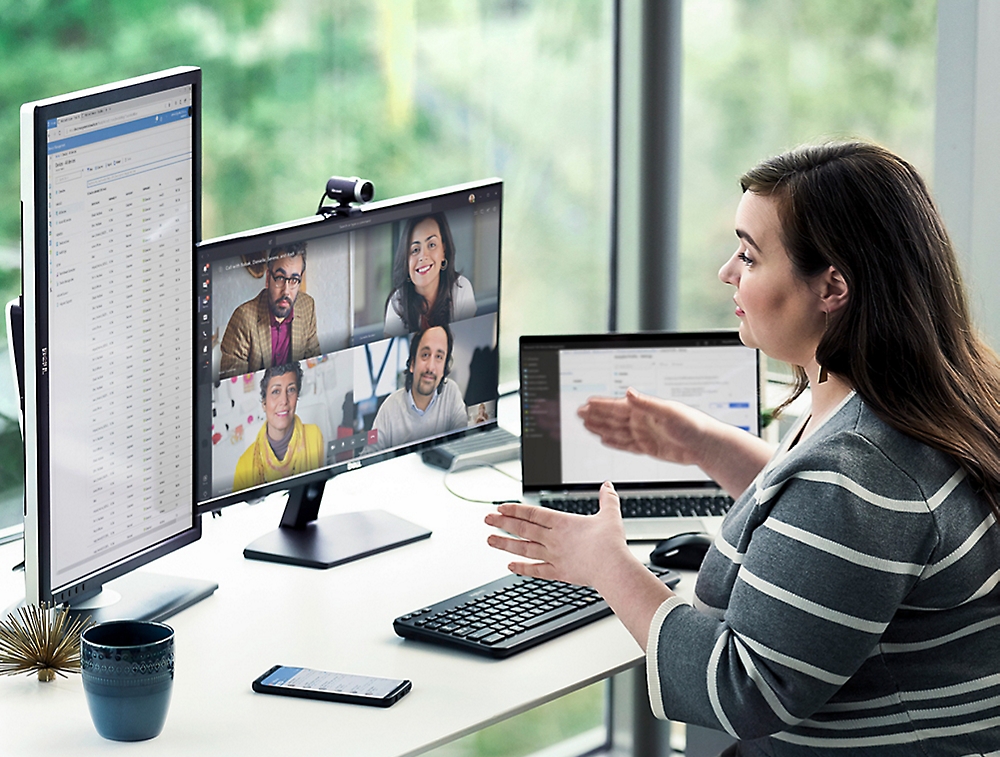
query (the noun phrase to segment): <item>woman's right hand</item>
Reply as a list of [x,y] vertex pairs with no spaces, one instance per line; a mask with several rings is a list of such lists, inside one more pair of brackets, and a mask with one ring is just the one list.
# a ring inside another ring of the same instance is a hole
[[585,428],[599,436],[604,444],[617,449],[649,455],[667,461],[685,464],[700,464],[708,427],[719,422],[709,416],[682,403],[660,399],[639,393],[630,387],[624,397],[616,399],[597,397],[591,398],[576,411],[583,420]]
[[630,452],[649,455],[673,463],[697,465],[735,499],[750,485],[773,454],[773,447],[759,438],[680,402],[664,400],[642,394],[631,388],[622,399],[592,398],[577,410],[587,429],[599,436],[605,445]]

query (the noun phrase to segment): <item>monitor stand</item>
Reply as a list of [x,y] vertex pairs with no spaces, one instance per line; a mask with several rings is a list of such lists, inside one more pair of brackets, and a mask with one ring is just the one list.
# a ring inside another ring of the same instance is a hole
[[89,616],[93,622],[105,622],[110,620],[131,619],[162,621],[189,607],[212,594],[218,588],[218,584],[209,581],[150,573],[141,570],[128,573],[105,584],[97,595],[81,602],[70,604],[70,615],[84,617]]
[[[70,605],[70,617],[88,619],[95,623],[126,619],[162,621],[172,616],[211,595],[218,588],[218,584],[209,581],[168,576],[140,571],[133,571],[105,584],[95,595]],[[17,614],[18,609],[26,605],[23,596],[18,602],[5,609],[3,617]]]
[[431,535],[431,531],[382,510],[347,512],[316,519],[326,481],[292,488],[289,492],[287,503],[278,529],[259,538],[244,549],[245,558],[323,569],[346,563],[427,538]]

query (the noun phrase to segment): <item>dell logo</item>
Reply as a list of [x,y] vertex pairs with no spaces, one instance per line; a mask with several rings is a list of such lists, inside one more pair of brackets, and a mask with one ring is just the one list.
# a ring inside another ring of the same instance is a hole
[[354,470],[362,468],[362,462],[358,461],[350,461],[347,466],[347,470]]

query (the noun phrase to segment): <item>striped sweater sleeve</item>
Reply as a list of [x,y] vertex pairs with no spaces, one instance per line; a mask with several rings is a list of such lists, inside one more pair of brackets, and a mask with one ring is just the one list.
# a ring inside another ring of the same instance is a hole
[[797,465],[780,468],[765,476],[735,504],[702,568],[702,577],[719,576],[716,582],[699,579],[696,606],[674,605],[654,619],[649,647],[656,652],[648,667],[654,712],[679,720],[724,730],[740,739],[754,739],[792,729],[818,711],[865,663],[932,556],[938,540],[930,501],[957,483],[949,480],[939,492],[928,492],[867,439],[856,433],[844,432],[811,447],[810,455],[797,455]]

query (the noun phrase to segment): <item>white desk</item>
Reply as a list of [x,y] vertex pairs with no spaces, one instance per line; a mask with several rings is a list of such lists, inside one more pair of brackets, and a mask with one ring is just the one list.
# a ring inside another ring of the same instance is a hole
[[[141,755],[253,755],[320,754],[366,757],[413,755],[638,665],[642,651],[615,617],[607,618],[506,660],[496,661],[396,637],[391,624],[395,617],[504,575],[509,558],[485,545],[489,530],[482,521],[491,506],[466,503],[447,493],[442,484],[443,474],[412,454],[329,480],[320,514],[371,508],[382,508],[432,529],[432,538],[326,571],[245,560],[241,549],[253,539],[277,526],[283,504],[277,496],[259,504],[230,506],[220,518],[205,518],[203,538],[142,570],[217,580],[216,594],[166,621],[176,629],[175,683],[170,711],[162,735],[150,741],[128,746],[99,738],[90,720],[79,675],[45,684],[24,676],[0,678],[0,752],[7,757],[58,755],[102,755],[126,749]],[[389,709],[260,695],[251,691],[251,680],[276,663],[413,680],[413,691]],[[452,475],[448,483],[467,496],[497,499],[518,496],[519,484],[491,470],[480,469]],[[14,601],[21,575],[7,573],[20,556],[20,542],[0,547],[0,609]]]

